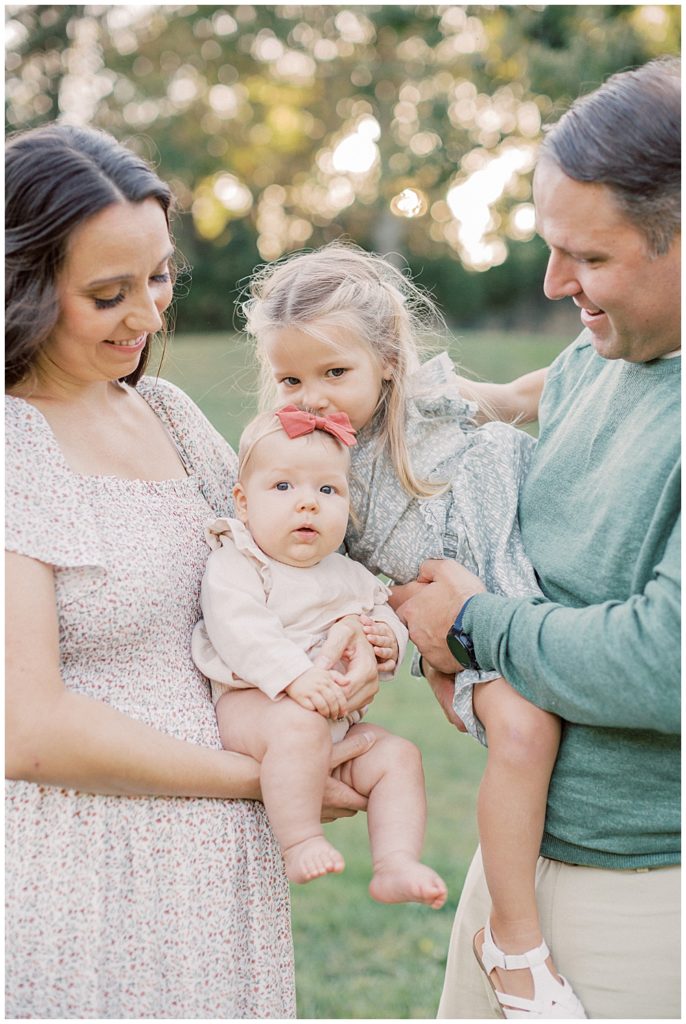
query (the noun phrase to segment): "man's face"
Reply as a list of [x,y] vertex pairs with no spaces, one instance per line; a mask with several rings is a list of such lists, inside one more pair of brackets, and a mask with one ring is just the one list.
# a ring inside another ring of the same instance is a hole
[[650,255],[645,237],[622,211],[611,189],[603,184],[577,182],[566,175],[551,159],[543,157],[534,174],[534,193],[538,232],[551,250],[544,285],[545,296],[554,300],[570,296],[580,310],[582,324],[591,331],[594,348],[604,358],[644,362],[680,349],[680,235],[675,236],[667,253],[656,257]]

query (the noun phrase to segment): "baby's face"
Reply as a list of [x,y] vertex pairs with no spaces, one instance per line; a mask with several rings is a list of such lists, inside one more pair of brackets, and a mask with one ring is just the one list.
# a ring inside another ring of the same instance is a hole
[[255,541],[265,553],[279,562],[298,567],[311,567],[339,547],[345,535],[349,510],[349,494],[348,483],[349,456],[347,450],[326,433],[317,430],[310,434],[292,440],[282,431],[268,435],[255,444],[240,480],[234,489],[236,516],[247,525]]
[[328,340],[323,340],[295,327],[287,327],[269,333],[264,342],[264,350],[272,370],[277,389],[278,399],[285,404],[293,403],[310,409],[323,416],[336,412],[347,413],[355,430],[360,430],[369,423],[376,411],[384,380],[390,379],[391,371],[380,364],[366,344],[343,328],[321,327]]

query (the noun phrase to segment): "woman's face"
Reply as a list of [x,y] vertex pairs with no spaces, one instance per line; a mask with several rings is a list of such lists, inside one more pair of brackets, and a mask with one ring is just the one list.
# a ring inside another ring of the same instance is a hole
[[122,378],[135,371],[148,336],[162,327],[162,314],[172,299],[172,288],[169,265],[173,250],[163,209],[154,198],[138,203],[121,202],[107,207],[80,225],[71,236],[64,266],[56,282],[61,310],[54,332],[39,354],[38,368],[41,373],[64,383],[85,383]]

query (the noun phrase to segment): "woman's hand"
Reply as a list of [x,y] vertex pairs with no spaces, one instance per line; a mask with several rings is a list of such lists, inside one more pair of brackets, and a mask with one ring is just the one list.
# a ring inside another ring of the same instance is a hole
[[332,746],[331,773],[326,782],[321,817],[322,822],[329,822],[341,817],[352,816],[360,810],[367,810],[367,799],[359,794],[352,785],[351,770],[351,761],[358,756],[367,752],[376,740],[372,732],[355,732]]
[[344,675],[346,682],[342,684],[346,699],[346,713],[363,708],[374,698],[379,689],[378,668],[374,649],[365,636],[361,622],[356,616],[351,615],[338,620],[331,628],[325,641],[313,662],[315,666],[330,669],[342,660],[345,670]]

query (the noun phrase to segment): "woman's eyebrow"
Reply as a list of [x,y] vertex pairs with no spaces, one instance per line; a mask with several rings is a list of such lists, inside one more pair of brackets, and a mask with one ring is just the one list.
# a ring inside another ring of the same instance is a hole
[[[135,275],[125,273],[110,276],[106,278],[100,278],[89,282],[87,287],[92,287],[123,281],[127,281],[133,279]],[[163,256],[156,266],[158,267],[167,262],[175,254],[173,249]]]

